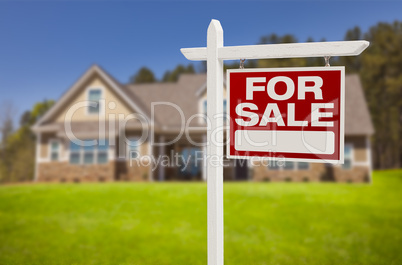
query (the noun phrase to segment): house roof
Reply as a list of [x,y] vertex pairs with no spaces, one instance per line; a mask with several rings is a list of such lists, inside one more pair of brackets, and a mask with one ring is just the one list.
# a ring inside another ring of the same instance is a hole
[[345,135],[370,135],[374,133],[374,130],[362,87],[359,76],[356,73],[351,75],[346,75],[345,80]]
[[[150,119],[154,118],[154,126],[161,126],[162,129],[171,129],[180,128],[181,124],[186,123],[190,117],[199,114],[199,99],[206,87],[206,74],[182,74],[177,82],[173,83],[128,84],[126,85],[121,84],[105,71],[95,64],[74,85],[49,111],[44,117],[37,122],[36,126],[40,125],[60,108],[62,107],[80,83],[92,73],[99,73],[133,109],[143,114]],[[364,96],[363,89],[357,74],[352,75],[346,75],[345,82],[345,135],[372,135],[374,131],[370,116]],[[205,123],[200,123],[201,119],[194,118],[188,125],[195,127],[205,127]],[[152,115],[152,109],[154,106],[154,117]]]
[[[163,127],[176,127],[180,126],[182,122],[186,123],[190,117],[199,113],[197,91],[206,81],[206,74],[182,74],[176,83],[159,83],[127,85],[125,86],[126,92],[132,99],[139,99],[142,103],[148,113],[151,113],[152,103],[159,102],[154,106],[155,110],[155,121]],[[200,126],[199,119],[195,118],[191,124],[193,126]],[[180,110],[176,109],[175,105],[180,108]],[[182,119],[183,116],[184,121]]]

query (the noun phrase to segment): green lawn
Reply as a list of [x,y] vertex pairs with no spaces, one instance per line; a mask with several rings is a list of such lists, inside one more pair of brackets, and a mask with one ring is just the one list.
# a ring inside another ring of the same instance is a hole
[[[5,186],[0,187],[0,264],[185,264],[206,264],[206,185],[202,183],[112,183],[108,184],[64,184]],[[225,183],[225,264],[402,264],[402,170],[374,172],[374,184],[296,183]]]

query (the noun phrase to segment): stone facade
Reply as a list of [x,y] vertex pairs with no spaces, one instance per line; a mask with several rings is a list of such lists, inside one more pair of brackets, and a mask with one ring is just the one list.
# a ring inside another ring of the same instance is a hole
[[324,171],[324,165],[319,163],[309,163],[309,169],[305,170],[298,170],[290,169],[292,170],[280,169],[276,169],[274,170],[269,168],[267,160],[266,162],[261,162],[257,163],[254,167],[253,174],[253,180],[258,181],[274,181],[272,182],[281,181],[294,181],[298,182],[305,181],[320,181],[322,175]]
[[[248,179],[254,181],[269,181],[276,182],[281,181],[304,182],[332,181],[339,182],[370,182],[370,173],[369,152],[366,146],[367,138],[363,136],[346,137],[346,144],[353,147],[353,154],[352,165],[350,169],[346,169],[339,165],[332,166],[332,165],[320,163],[309,163],[308,169],[286,169],[284,168],[274,169],[268,166],[268,161],[253,162],[248,171]],[[159,169],[152,172],[150,163],[146,163],[138,164],[135,159],[132,162],[122,159],[113,160],[106,164],[81,165],[71,164],[67,161],[57,162],[51,162],[49,161],[38,163],[38,181],[47,182],[76,182],[99,181],[134,181],[139,182],[159,179]],[[174,167],[166,167],[164,181],[170,181],[185,180],[179,176],[178,168]],[[228,181],[236,180],[236,168],[232,160],[224,170],[224,179]],[[148,154],[148,143],[141,145],[140,154]],[[196,180],[201,180],[201,176],[197,176]],[[158,156],[157,150],[154,150],[154,154]],[[44,152],[49,148],[43,148]],[[48,137],[45,139],[52,139]]]
[[37,181],[42,182],[107,182],[119,180],[124,181],[148,181],[150,177],[149,174],[150,170],[149,166],[141,166],[134,164],[130,165],[130,162],[124,161],[112,161],[106,164],[79,165],[71,164],[68,162],[47,162],[38,164],[38,174]]
[[369,167],[365,166],[355,166],[350,169],[346,170],[339,167],[335,167],[334,170],[334,175],[335,181],[340,182],[371,182],[370,171]]
[[73,165],[68,162],[47,162],[45,163],[38,163],[38,172],[37,181],[42,182],[93,182],[114,181],[115,162],[110,162],[106,164],[78,165]]
[[149,175],[150,171],[150,165],[148,166],[143,166],[139,165],[134,162],[130,165],[130,161],[120,161],[116,162],[116,180],[127,181],[135,181],[139,182],[144,181],[149,181],[150,177]]
[[345,138],[345,145],[352,145],[352,166],[350,169],[346,169],[339,165],[332,166],[332,165],[320,163],[310,163],[308,170],[282,169],[273,169],[268,167],[268,161],[260,162],[255,164],[252,169],[253,175],[252,179],[255,181],[293,181],[297,182],[304,181],[306,182],[311,181],[324,181],[347,182],[371,182],[371,173],[369,157],[369,147],[366,145],[368,140],[366,136],[349,136]]
[[[268,161],[255,162],[249,167],[248,174],[248,179],[254,181],[270,181],[274,182],[281,181],[304,182],[330,181],[341,182],[370,182],[370,175],[369,150],[367,147],[367,137],[363,136],[354,136],[350,137],[346,137],[345,145],[351,145],[353,150],[352,167],[348,170],[339,165],[333,166],[328,164],[318,163],[309,163],[308,169],[284,169],[286,168],[273,169],[268,166]],[[137,182],[155,180],[159,180],[159,168],[152,172],[150,161],[147,163],[138,164],[136,160],[130,161],[122,159],[113,160],[106,164],[78,165],[69,163],[66,158],[67,150],[67,145],[63,145],[63,151],[61,154],[64,159],[62,162],[48,161],[38,163],[38,181],[55,182],[73,182],[96,181],[135,181]],[[167,181],[190,180],[202,180],[201,176],[190,178],[179,177],[178,167],[165,167],[163,180]],[[228,161],[227,165],[224,169],[224,180],[229,181],[236,180],[236,169],[234,161]],[[54,138],[53,134],[42,138],[43,143],[42,153],[42,157],[48,157],[48,148],[44,143]],[[139,147],[140,154],[145,155],[149,154],[148,144],[147,142]],[[168,153],[173,150],[177,152],[181,150],[173,147],[164,151]],[[158,149],[154,148],[153,153],[158,156]],[[123,149],[123,153],[127,153],[127,149]]]
[[309,163],[309,169],[305,170],[298,170],[292,169],[288,170],[284,169],[271,169],[267,166],[267,162],[261,163],[253,167],[253,175],[252,180],[257,181],[266,181],[279,182],[283,181],[296,182],[310,182],[324,181],[347,182],[370,182],[370,170],[368,166],[354,166],[350,169],[343,169],[342,166],[333,166],[321,163]]
[[[130,181],[141,182],[150,180],[150,166],[145,166],[131,165],[126,161],[112,161],[107,164],[89,165],[72,165],[67,162],[54,162],[40,163],[38,170],[38,182],[91,182]],[[265,162],[258,162],[250,170],[250,180],[257,181],[284,182],[282,181],[297,182],[313,182],[324,181],[347,182],[370,182],[370,171],[368,166],[354,166],[350,169],[344,169],[340,166],[331,166],[320,163],[310,163],[308,170],[282,169],[270,169]],[[233,180],[234,168],[225,168],[225,180]]]

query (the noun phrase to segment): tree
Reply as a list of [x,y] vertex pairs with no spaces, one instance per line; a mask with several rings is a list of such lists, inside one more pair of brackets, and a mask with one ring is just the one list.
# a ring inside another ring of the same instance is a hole
[[[375,129],[375,134],[372,139],[374,164],[376,168],[402,167],[402,161],[402,48],[402,22],[397,21],[393,23],[380,23],[370,28],[368,32],[364,34],[359,27],[354,27],[346,32],[344,39],[349,41],[354,40],[366,39],[371,43],[368,49],[359,56],[343,57],[331,59],[331,65],[344,65],[346,69],[347,73],[359,73],[362,81],[367,102]],[[291,59],[280,59],[258,60],[258,67],[324,66],[324,62],[323,58],[293,58]],[[298,41],[291,35],[278,36],[275,33],[261,38],[260,44],[272,44],[294,42]],[[308,42],[314,41],[309,37]]]
[[[402,22],[395,21],[394,23],[380,23],[370,28],[368,32],[364,35],[364,39],[370,41],[370,46],[360,57],[358,68],[365,90],[366,97],[376,132],[373,138],[373,147],[374,163],[377,168],[381,168],[398,167],[402,166],[402,60]],[[355,37],[352,32],[349,36]]]
[[[323,66],[325,61],[321,58],[290,58],[288,59],[264,59],[258,60],[257,67],[264,68],[287,67],[295,67],[318,66]],[[279,36],[275,34],[270,34],[272,35],[264,36],[260,39],[260,44],[269,44],[292,43],[296,43],[299,41],[293,35],[289,34],[283,35],[284,36]],[[311,42],[314,40],[308,37],[307,42]]]
[[147,83],[151,83],[156,82],[156,79],[153,72],[148,68],[146,67],[141,67],[138,72],[130,78],[130,83],[134,84]]
[[32,180],[34,174],[35,154],[35,135],[31,132],[31,127],[55,102],[51,100],[44,100],[46,101],[35,104],[31,111],[27,111],[22,114],[20,121],[20,128],[14,132],[7,135],[3,142],[4,143],[0,151],[0,182],[13,181],[21,181]]
[[180,64],[172,71],[166,71],[162,79],[162,82],[176,82],[181,74],[186,73],[195,73],[194,66],[191,64],[190,63],[187,67]]
[[29,124],[32,125],[42,117],[55,103],[55,101],[53,100],[45,100],[42,102],[36,103],[30,112],[30,115]]
[[[361,68],[361,56],[344,56],[339,58],[339,64],[345,66],[346,72],[349,73],[359,73],[359,72]],[[345,35],[344,40],[347,41],[359,40],[363,39],[363,35],[359,27],[355,25],[355,27],[347,31]],[[366,51],[362,54],[364,55]]]
[[15,108],[12,102],[4,102],[1,104],[0,111],[0,133],[1,137],[0,140],[1,145],[4,145],[7,138],[12,132],[13,130],[13,121],[15,114]]

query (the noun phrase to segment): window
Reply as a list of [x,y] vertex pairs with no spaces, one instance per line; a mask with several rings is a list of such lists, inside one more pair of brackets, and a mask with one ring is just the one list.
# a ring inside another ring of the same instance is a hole
[[[228,118],[226,115],[227,115],[227,101],[225,98],[223,101],[223,109],[224,119],[225,123]],[[203,113],[201,113],[205,116],[205,120],[206,120],[207,114],[207,101],[206,98],[203,102]]]
[[295,163],[290,161],[285,161],[283,168],[283,169],[288,170],[293,170],[295,165]]
[[202,152],[201,151],[199,147],[184,147],[180,152],[180,154],[183,160],[179,162],[179,170],[180,168],[179,174],[182,176],[186,178],[190,178],[190,179],[195,176],[197,176],[201,174],[201,169],[202,165],[200,161],[197,160],[198,154],[198,152]]
[[80,162],[80,151],[81,147],[75,143],[71,142],[70,145],[70,163],[73,164],[79,164]]
[[87,165],[94,164],[103,164],[108,162],[108,152],[109,146],[107,140],[103,141],[98,141],[98,145],[84,146],[84,144],[77,144],[73,142],[70,142],[70,164],[83,164]]
[[309,168],[309,163],[305,162],[299,162],[297,163],[298,169],[299,170],[308,170]]
[[342,166],[343,169],[351,169],[352,167],[352,152],[353,150],[352,145],[345,145],[344,150],[344,164]]
[[134,159],[139,157],[139,147],[138,140],[137,138],[133,138],[129,140],[127,147],[127,153],[128,151],[127,157],[130,159]]
[[273,160],[272,159],[269,163],[269,169],[275,170],[279,170],[280,168],[280,166],[278,164],[279,161]]
[[207,100],[205,100],[207,99],[203,100],[202,105],[202,112],[203,116],[202,117],[203,121],[207,122]]
[[78,153],[71,153],[70,156],[70,163],[73,164],[80,164],[80,154]]
[[228,100],[224,99],[223,104],[223,110],[224,118],[224,122],[227,122],[228,119],[227,114],[227,101]]
[[50,155],[51,161],[58,161],[59,159],[60,149],[60,145],[58,141],[54,140],[50,142]]
[[84,155],[83,164],[94,164],[95,147],[96,146],[84,146]]
[[296,163],[291,161],[276,161],[272,160],[269,165],[269,169],[274,170],[278,170],[282,169],[287,170],[291,170],[295,169]]
[[96,103],[96,106],[88,106],[88,113],[93,114],[98,114],[100,111],[100,106],[101,92],[103,92],[99,89],[90,89],[88,93],[88,100],[94,103]]
[[105,140],[104,143],[99,143],[97,153],[97,163],[100,164],[104,164],[108,162],[108,149],[109,147],[108,140]]

